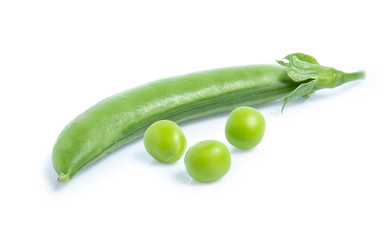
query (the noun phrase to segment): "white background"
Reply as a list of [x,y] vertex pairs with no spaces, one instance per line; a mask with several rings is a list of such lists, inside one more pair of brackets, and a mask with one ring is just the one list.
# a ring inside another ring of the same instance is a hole
[[[272,1],[223,1],[95,1],[72,0],[62,1],[4,1],[0,1],[0,144],[1,148],[0,177],[0,239],[154,239],[328,239],[384,239],[384,226],[383,81],[383,15],[381,1]],[[281,115],[281,101],[257,106],[267,120],[266,134],[260,145],[249,151],[239,151],[230,146],[223,135],[227,112],[180,125],[190,146],[204,139],[215,139],[225,142],[232,154],[232,167],[225,177],[214,183],[202,184],[192,180],[185,171],[183,161],[168,165],[158,163],[145,153],[141,138],[82,171],[66,184],[57,183],[50,156],[55,139],[63,127],[77,115],[100,100],[120,91],[162,78],[206,69],[247,64],[271,63],[294,51],[312,54],[321,64],[347,71],[366,69],[368,78],[334,89],[318,91],[308,100],[299,99],[291,102]]]

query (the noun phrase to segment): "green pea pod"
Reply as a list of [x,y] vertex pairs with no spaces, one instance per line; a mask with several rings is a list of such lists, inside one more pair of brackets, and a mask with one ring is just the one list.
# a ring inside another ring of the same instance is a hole
[[65,127],[60,134],[54,146],[52,156],[53,166],[59,175],[57,179],[60,182],[68,182],[79,170],[103,157],[110,152],[142,136],[147,128],[156,121],[166,119],[178,123],[215,113],[232,110],[237,107],[244,105],[255,105],[276,100],[284,97],[283,108],[291,98],[299,96],[307,97],[315,91],[324,88],[331,88],[352,80],[364,78],[365,72],[345,73],[328,67],[320,66],[313,57],[299,53],[287,55],[286,61],[278,61],[280,65],[250,65],[217,69],[193,73],[159,80],[119,93],[101,101],[78,116]]

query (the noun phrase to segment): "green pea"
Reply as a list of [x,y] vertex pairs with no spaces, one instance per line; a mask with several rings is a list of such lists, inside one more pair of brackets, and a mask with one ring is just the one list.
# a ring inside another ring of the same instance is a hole
[[167,120],[161,120],[152,124],[146,131],[144,135],[144,145],[148,153],[155,159],[161,162],[166,163],[171,163],[175,162],[181,158],[184,153],[186,149],[187,143],[185,136],[177,124],[171,121]]
[[235,147],[242,149],[249,149],[254,147],[260,143],[264,135],[265,129],[265,120],[262,114],[254,108],[244,106],[237,108],[231,112],[227,120],[225,128],[225,134],[227,139],[229,143]]
[[215,181],[219,179],[225,175],[229,171],[231,164],[231,158],[230,153],[228,149],[222,142],[214,140],[206,140],[198,143],[189,148],[185,156],[184,161],[186,169],[189,175],[194,179],[201,182],[210,182]]
[[231,110],[235,107],[244,104],[255,105],[265,103],[283,98],[283,107],[294,98],[301,96],[307,97],[319,89],[336,87],[345,83],[365,77],[365,72],[344,73],[333,68],[322,66],[311,56],[300,53],[296,53],[285,56],[284,61],[276,61],[283,66],[259,64],[236,66],[197,72],[158,80],[120,92],[99,102],[73,119],[60,133],[53,148],[52,155],[52,161],[54,168],[59,175],[57,180],[62,183],[67,182],[83,168],[95,162],[143,135],[148,125],[158,120],[165,119],[181,122],[212,114]]

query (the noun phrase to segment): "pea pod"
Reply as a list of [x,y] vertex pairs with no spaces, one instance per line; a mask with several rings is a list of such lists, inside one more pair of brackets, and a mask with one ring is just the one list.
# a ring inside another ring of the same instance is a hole
[[276,100],[284,97],[283,108],[290,99],[299,96],[307,97],[317,90],[324,88],[332,88],[353,80],[361,79],[365,76],[364,72],[345,73],[332,68],[322,66],[317,63],[316,59],[308,55],[297,53],[286,56],[286,61],[278,61],[280,65],[250,65],[217,69],[199,72],[158,80],[117,94],[103,100],[79,115],[66,126],[59,135],[53,149],[52,157],[53,165],[59,175],[57,179],[60,182],[68,182],[79,170],[103,157],[112,151],[142,136],[147,128],[156,121],[166,119],[179,123],[188,120],[219,112],[228,111],[242,105],[255,105]]

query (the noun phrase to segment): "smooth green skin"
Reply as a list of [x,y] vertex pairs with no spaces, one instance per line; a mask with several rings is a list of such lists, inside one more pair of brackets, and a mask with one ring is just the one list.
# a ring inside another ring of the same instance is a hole
[[198,143],[189,148],[185,155],[184,161],[186,169],[189,175],[194,179],[200,182],[212,182],[217,180],[223,177],[229,171],[231,164],[231,157],[230,152],[226,146],[222,142],[214,140],[206,140]]
[[254,147],[258,145],[261,141],[264,135],[265,129],[265,120],[262,114],[257,110],[251,107],[244,106],[237,108],[231,112],[227,120],[225,128],[225,134],[226,138],[230,144],[237,148],[242,149],[249,149]]
[[146,131],[144,135],[144,145],[146,150],[152,157],[160,162],[165,163],[171,163],[175,162],[181,158],[185,151],[187,146],[186,138],[182,131],[177,124],[171,121],[167,120],[161,120],[152,124]]
[[[249,65],[210,70],[158,80],[117,94],[101,101],[78,116],[67,125],[59,135],[53,148],[52,157],[53,166],[59,175],[57,179],[60,182],[67,182],[80,170],[86,166],[100,159],[112,151],[142,136],[147,128],[153,123],[163,118],[177,123],[220,112],[230,111],[239,106],[247,105],[251,106],[276,100],[280,98],[289,96],[289,100],[294,96],[301,95],[306,88],[297,89],[304,84],[301,79],[292,79],[287,72],[290,66],[266,65]],[[365,74],[352,74],[341,78],[343,82],[361,78]],[[306,60],[299,55],[299,60]],[[309,77],[311,73],[305,72]]]

